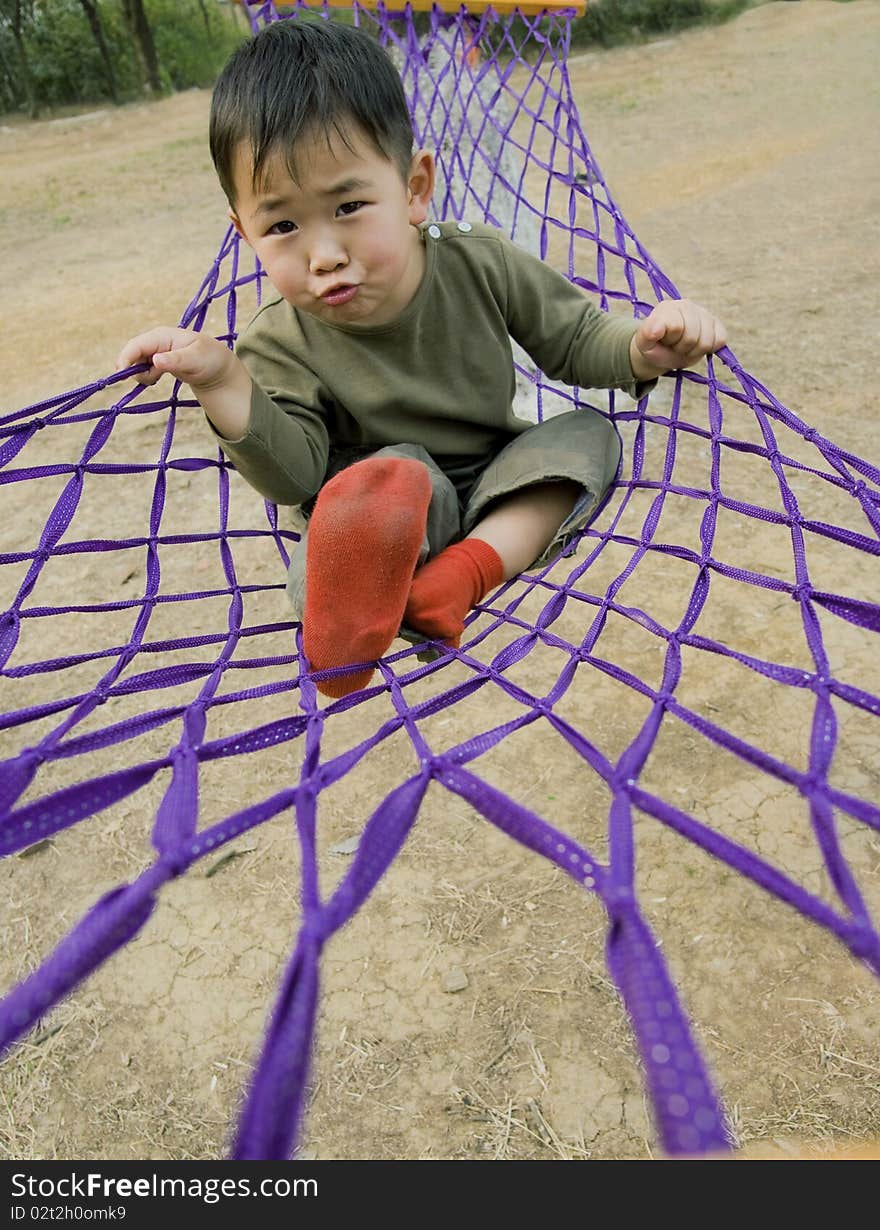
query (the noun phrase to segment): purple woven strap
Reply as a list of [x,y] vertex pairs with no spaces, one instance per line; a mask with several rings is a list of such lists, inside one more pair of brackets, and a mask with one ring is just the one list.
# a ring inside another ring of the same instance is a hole
[[292,1151],[303,1107],[309,1070],[318,994],[318,966],[321,943],[315,932],[300,932],[293,957],[288,967],[238,1129],[231,1156],[238,1160],[288,1159]]
[[37,971],[17,986],[0,1004],[0,1052],[37,1023],[48,1010],[117,950],[136,936],[151,914],[155,903],[156,871],[152,869],[132,885],[113,890],[104,896],[72,930]]
[[[159,759],[134,768],[123,770],[65,788],[48,797],[37,800],[18,809],[0,814],[0,854],[7,855],[26,848],[69,827],[128,796],[146,784],[167,761]],[[33,766],[27,765],[27,773],[33,777]]]
[[429,778],[423,774],[404,783],[376,809],[365,828],[349,871],[324,906],[314,905],[306,913],[292,960],[288,967],[240,1125],[233,1155],[239,1159],[286,1159],[294,1146],[307,1081],[317,998],[319,957],[323,943],[361,907],[402,846],[416,818]]
[[552,861],[590,891],[597,893],[605,904],[610,924],[607,951],[609,969],[630,1013],[646,1072],[664,1149],[671,1154],[727,1151],[730,1147],[721,1107],[656,943],[635,904],[631,890],[612,886],[609,870],[573,840],[521,805],[514,805],[499,791],[459,768],[449,768],[440,773],[440,780],[506,833]]
[[[65,995],[138,933],[151,914],[159,888],[169,879],[182,873],[193,863],[295,804],[297,791],[288,789],[232,816],[191,839],[142,874],[133,884],[120,886],[104,896],[65,937],[39,969],[0,1001],[0,1050],[4,1049],[31,1027]],[[76,803],[88,795],[80,786],[58,794],[57,824],[41,826],[35,836],[28,828],[28,809],[21,809],[8,832],[3,829],[4,853],[23,847],[78,820]],[[155,763],[136,785],[136,771],[113,775],[104,780],[114,788],[103,795],[103,805],[122,797],[151,778],[161,763]]]
[[620,892],[609,902],[610,929],[607,942],[607,963],[628,1009],[645,1068],[647,1083],[664,1148],[669,1155],[720,1153],[730,1150],[730,1139],[725,1129],[722,1110],[657,946],[630,893]]

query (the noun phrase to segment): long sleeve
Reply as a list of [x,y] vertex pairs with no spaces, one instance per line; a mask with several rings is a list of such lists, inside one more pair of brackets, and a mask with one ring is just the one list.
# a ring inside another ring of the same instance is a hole
[[602,311],[576,286],[556,270],[504,239],[502,246],[508,280],[507,322],[511,335],[528,353],[549,379],[561,380],[567,384],[598,388],[621,388],[636,398],[653,386],[654,381],[638,382],[634,377],[629,355],[630,341],[637,327],[635,320]]
[[320,382],[309,369],[285,350],[271,331],[259,328],[259,315],[240,339],[236,351],[254,379],[248,430],[239,440],[228,440],[218,437],[222,449],[248,483],[267,499],[283,505],[298,505],[314,496],[323,482],[329,453],[329,440],[324,399]]

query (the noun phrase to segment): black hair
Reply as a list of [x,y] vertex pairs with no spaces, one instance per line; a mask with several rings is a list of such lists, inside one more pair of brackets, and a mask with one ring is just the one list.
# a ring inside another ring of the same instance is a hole
[[233,53],[214,87],[210,121],[210,150],[221,185],[233,208],[235,193],[233,174],[236,151],[244,140],[250,147],[255,188],[268,157],[280,151],[293,178],[297,180],[296,149],[301,140],[321,133],[329,140],[334,132],[351,148],[351,140],[359,129],[378,151],[395,163],[406,183],[413,151],[412,126],[400,77],[387,54],[373,38],[359,29],[329,20],[293,18],[270,23]]

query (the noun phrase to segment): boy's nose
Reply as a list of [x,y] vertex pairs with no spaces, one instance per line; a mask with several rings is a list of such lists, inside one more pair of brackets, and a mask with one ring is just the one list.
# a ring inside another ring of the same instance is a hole
[[310,256],[309,267],[311,274],[331,273],[348,263],[347,254],[339,245],[331,242],[317,244],[313,247]]

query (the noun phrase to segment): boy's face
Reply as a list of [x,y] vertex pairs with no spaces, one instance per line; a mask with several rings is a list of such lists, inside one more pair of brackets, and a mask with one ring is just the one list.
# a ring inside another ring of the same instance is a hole
[[231,217],[240,234],[254,249],[275,288],[291,305],[331,323],[375,325],[389,323],[409,304],[421,283],[425,266],[424,248],[416,226],[426,219],[434,178],[433,158],[425,150],[414,156],[406,183],[397,166],[357,132],[350,135],[351,150],[335,132],[329,140],[321,134],[297,150],[298,181],[293,179],[279,154],[268,159],[258,188],[252,186],[250,150],[241,145],[235,170],[236,204]]

